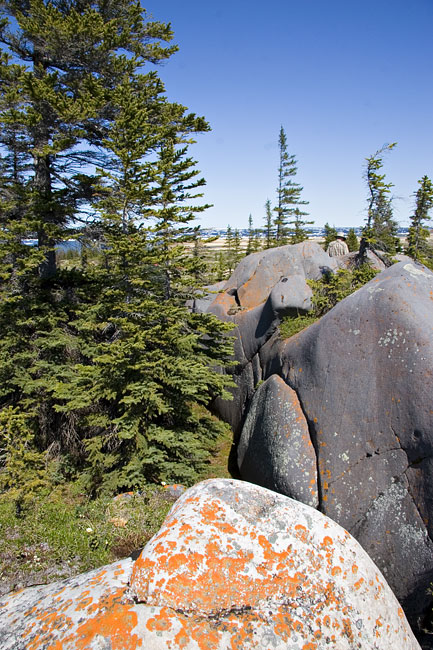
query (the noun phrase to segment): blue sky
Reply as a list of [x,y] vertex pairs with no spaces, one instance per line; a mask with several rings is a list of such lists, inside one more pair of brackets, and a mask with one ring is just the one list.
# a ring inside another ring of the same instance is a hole
[[387,142],[398,142],[397,147],[386,156],[384,170],[388,182],[394,183],[394,216],[401,225],[407,225],[413,207],[417,181],[425,174],[433,178],[432,78],[433,48],[433,0],[357,0],[287,0],[212,2],[193,0],[157,0],[145,6],[155,19],[171,23],[180,50],[159,71],[170,99],[180,102],[209,121],[212,131],[202,135],[191,150],[207,182],[205,200],[215,205],[199,218],[203,227],[247,227],[250,212],[256,228],[263,224],[265,200],[275,203],[278,165],[278,135],[281,124],[286,132],[289,152],[296,156],[298,163],[296,181],[304,187],[303,198],[309,201],[308,211],[317,225],[358,226],[365,219],[366,189],[362,176],[365,159]]

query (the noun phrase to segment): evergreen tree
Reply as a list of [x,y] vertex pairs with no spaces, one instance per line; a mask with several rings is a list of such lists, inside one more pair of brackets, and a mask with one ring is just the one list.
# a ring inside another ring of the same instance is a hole
[[293,220],[288,223],[291,227],[290,244],[296,244],[306,240],[309,236],[309,232],[306,228],[307,225],[311,225],[315,222],[311,221],[305,221],[302,217],[306,217],[307,213],[295,208],[293,216]]
[[262,232],[260,228],[256,228],[254,233],[253,248],[253,252],[256,252],[261,250],[263,246],[262,237]]
[[274,244],[273,221],[272,216],[271,203],[269,199],[265,202],[265,227],[264,231],[265,239],[265,243],[264,248],[267,249],[271,248]]
[[366,252],[369,247],[372,251],[378,248],[391,255],[396,253],[399,248],[398,231],[398,226],[392,217],[392,201],[389,197],[393,183],[385,183],[385,175],[379,173],[383,166],[383,156],[395,147],[397,143],[386,144],[374,154],[366,159],[366,165],[364,175],[369,193],[366,223],[363,229],[358,256],[358,262],[364,263],[366,259]]
[[[162,479],[192,482],[204,461],[217,430],[204,406],[215,396],[223,395],[229,378],[213,370],[227,364],[232,346],[225,326],[208,314],[190,314],[184,301],[197,290],[197,261],[184,244],[198,236],[190,226],[193,215],[206,207],[195,203],[203,183],[187,150],[193,134],[208,130],[206,122],[166,99],[163,86],[155,73],[142,74],[142,63],[166,58],[176,48],[163,48],[158,41],[172,38],[169,26],[146,22],[140,4],[129,1],[101,2],[25,0],[2,3],[17,22],[10,30],[4,27],[0,39],[11,51],[0,59],[5,84],[0,87],[2,165],[1,252],[2,256],[0,316],[0,403],[2,419],[11,405],[32,433],[25,440],[51,455],[68,456],[68,467],[82,470],[87,491],[116,490]],[[101,263],[69,272],[56,268],[53,243],[67,235],[69,226],[92,217],[95,221],[89,232],[98,233],[102,254]],[[22,245],[22,237],[37,233],[38,245],[33,248]],[[98,167],[86,175],[81,169],[89,164]]]
[[408,232],[406,253],[414,259],[430,265],[433,254],[432,246],[428,243],[430,232],[425,223],[431,220],[429,212],[433,206],[433,185],[430,179],[425,175],[418,181],[419,187],[415,194],[416,202],[415,211],[411,219],[411,225]]
[[324,241],[322,245],[325,251],[326,251],[330,243],[336,239],[337,237],[337,231],[335,227],[331,226],[327,223],[325,223],[324,230],[325,237]]
[[242,245],[240,233],[238,229],[235,229],[233,236],[233,265],[235,269],[240,260],[243,255],[242,252]]
[[303,227],[313,222],[302,221],[302,217],[307,214],[302,212],[298,206],[309,203],[300,199],[303,187],[291,180],[297,174],[297,162],[294,155],[289,155],[287,149],[287,140],[285,132],[281,125],[279,136],[279,165],[278,172],[277,205],[274,209],[277,215],[274,221],[276,232],[275,240],[277,245],[287,244],[289,232],[289,224],[293,225],[292,232],[292,244],[295,237],[298,242],[308,237]]
[[[95,269],[95,282],[100,288],[100,297],[92,310],[83,312],[79,324],[88,343],[89,359],[74,366],[74,374],[68,383],[57,383],[56,396],[64,401],[63,412],[81,412],[86,435],[88,477],[87,486],[93,491],[121,489],[148,481],[194,481],[217,431],[207,411],[196,406],[224,393],[228,377],[215,371],[215,365],[223,366],[228,362],[231,345],[225,334],[228,328],[210,314],[193,314],[185,306],[186,300],[197,292],[197,260],[185,244],[196,241],[199,232],[189,226],[195,214],[207,206],[189,204],[202,194],[196,190],[205,184],[187,152],[191,136],[208,128],[204,120],[186,112],[183,106],[168,103],[162,96],[160,82],[153,75],[129,78],[119,90],[116,117],[104,143],[110,151],[110,170],[100,170],[100,210],[106,253],[106,265]],[[155,129],[152,115],[159,119],[159,128]]]
[[[2,83],[0,87],[0,139],[1,163],[0,254],[2,258],[0,316],[2,334],[0,344],[1,408],[16,407],[31,428],[33,441],[41,449],[49,448],[52,454],[70,452],[79,456],[82,442],[73,417],[58,410],[59,403],[53,392],[56,382],[66,381],[72,364],[81,359],[82,345],[75,325],[79,301],[91,303],[99,295],[84,276],[57,270],[54,243],[68,236],[70,226],[89,211],[88,202],[92,195],[93,175],[84,173],[82,168],[103,158],[96,154],[113,113],[112,94],[125,72],[133,67],[133,54],[137,65],[166,58],[173,49],[164,49],[157,39],[170,40],[171,32],[168,26],[145,22],[140,5],[124,0],[117,3],[55,2],[17,0],[2,2],[3,15],[11,16],[11,26],[3,19],[0,30]],[[37,247],[25,246],[22,239],[36,235]]]
[[42,277],[52,277],[56,271],[54,243],[63,237],[69,222],[79,214],[80,207],[88,197],[92,182],[91,175],[83,173],[83,167],[96,161],[96,148],[101,142],[105,124],[112,110],[111,93],[125,69],[134,64],[124,54],[131,54],[137,67],[150,60],[155,62],[168,57],[175,49],[161,47],[160,40],[170,40],[172,35],[169,26],[144,21],[140,6],[128,0],[111,3],[82,0],[48,2],[44,0],[3,0],[2,5],[5,14],[12,18],[11,28],[4,20],[0,33],[0,41],[3,45],[1,98],[2,114],[0,120],[2,128],[1,145],[11,153],[12,141],[15,149],[14,159],[25,173],[18,189],[26,192],[30,208],[26,213],[26,222],[21,228],[37,233],[38,247],[43,253],[43,261],[38,264]]
[[251,213],[249,216],[248,223],[248,238],[246,251],[246,255],[250,254],[254,251],[255,233],[253,226],[253,221]]
[[359,244],[357,236],[354,228],[350,228],[347,234],[346,243],[348,247],[350,252],[354,252],[359,250]]
[[225,244],[226,254],[227,268],[229,277],[233,271],[235,266],[234,251],[234,234],[232,228],[228,224],[226,232],[226,239]]

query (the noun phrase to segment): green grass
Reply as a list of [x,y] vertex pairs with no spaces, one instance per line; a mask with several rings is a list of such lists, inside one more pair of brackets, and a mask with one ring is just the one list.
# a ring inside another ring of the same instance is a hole
[[306,328],[315,322],[319,319],[316,315],[311,315],[299,315],[295,317],[285,317],[280,324],[279,329],[281,338],[285,339],[289,338],[294,335]]
[[0,499],[0,537],[2,541],[0,553],[0,594],[25,586],[62,579],[125,557],[144,546],[160,527],[175,499],[161,486],[148,487],[143,493],[125,497],[119,500],[102,498],[91,501],[74,492],[70,485],[47,496],[36,496],[22,515],[17,515],[14,501],[5,494]]
[[[42,492],[26,499],[24,509],[20,513],[14,492],[0,494],[0,595],[27,586],[46,583],[73,576],[130,555],[134,552],[140,550],[159,529],[175,499],[166,487],[154,485],[145,486],[140,493],[128,493],[121,498],[103,497],[92,500],[80,492],[80,482],[55,486],[50,492]],[[233,437],[228,426],[221,423],[221,433],[215,444],[211,459],[199,479],[230,477],[227,467]]]

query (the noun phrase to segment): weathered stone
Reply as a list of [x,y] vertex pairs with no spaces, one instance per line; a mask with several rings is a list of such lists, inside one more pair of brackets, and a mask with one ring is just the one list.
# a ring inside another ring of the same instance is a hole
[[[319,278],[325,270],[336,270],[338,266],[337,262],[329,257],[318,244],[306,241],[295,245],[289,245],[249,255],[241,261],[226,284],[224,290],[217,295],[206,311],[217,316],[222,320],[232,322],[235,326],[231,334],[234,338],[234,359],[240,366],[234,371],[237,388],[233,390],[234,400],[229,402],[218,399],[213,407],[232,427],[237,439],[243,419],[245,405],[251,394],[251,388],[244,389],[241,375],[250,378],[252,369],[246,370],[253,359],[275,332],[284,316],[308,312],[311,308],[312,291],[305,280]],[[257,365],[253,374],[257,377]]]
[[[307,421],[319,468],[319,508],[354,534],[384,573],[390,585],[403,604],[410,621],[418,631],[425,613],[431,610],[429,587],[433,580],[433,412],[431,401],[433,389],[433,274],[423,266],[403,261],[384,271],[366,285],[341,302],[318,322],[282,343],[274,334],[259,351],[264,381],[276,373],[296,392]],[[248,479],[262,483],[263,469],[254,476],[249,470]],[[288,446],[285,454],[288,460],[297,450]],[[302,471],[294,469],[293,481],[302,477]],[[266,475],[276,473],[276,468],[266,468]],[[266,400],[262,400],[262,411],[267,411]],[[282,466],[278,457],[277,468]]]
[[263,251],[249,255],[241,260],[225,286],[225,291],[236,295],[239,305],[245,309],[253,308],[265,302],[273,288],[281,278],[286,277],[290,283],[291,276],[297,276],[306,279],[319,279],[323,273],[323,269],[328,268],[335,271],[338,267],[337,262],[328,256],[321,246],[311,241],[305,241],[295,245],[288,245]]
[[361,547],[340,527],[310,508],[292,500],[249,484],[223,480],[214,480],[197,486],[188,492],[172,511],[159,534],[151,540],[134,566],[130,590],[136,600],[158,608],[157,623],[170,627],[177,623],[181,614],[186,648],[191,638],[203,639],[203,647],[220,648],[335,648],[342,649],[403,647],[418,648],[395,598],[381,575]]
[[42,587],[35,587],[7,596],[0,604],[0,647],[4,650],[35,650],[42,648],[57,650],[165,650],[179,648],[190,650],[221,650],[229,648],[291,650],[324,650],[331,647],[340,650],[420,650],[402,611],[383,577],[363,550],[347,532],[312,508],[265,489],[244,482],[223,479],[206,481],[189,490],[178,500],[158,534],[151,540],[135,563],[128,559],[69,580]]
[[188,302],[188,306],[196,313],[201,313],[206,312],[211,303],[214,301],[217,294],[224,289],[226,282],[222,281],[211,285],[207,286],[203,288],[203,295],[197,297],[193,300]]
[[252,401],[242,431],[237,450],[238,468],[243,479],[284,494],[314,507],[318,507],[316,456],[310,438],[308,426],[295,392],[277,375],[273,375],[257,388]]

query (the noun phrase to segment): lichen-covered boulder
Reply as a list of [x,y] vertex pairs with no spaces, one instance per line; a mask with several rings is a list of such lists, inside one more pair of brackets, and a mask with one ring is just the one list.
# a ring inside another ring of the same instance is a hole
[[305,279],[319,279],[325,268],[335,270],[339,267],[337,262],[327,254],[319,244],[308,240],[298,244],[283,246],[262,251],[249,255],[240,261],[224,288],[227,294],[236,295],[239,305],[245,309],[253,308],[263,303],[268,297],[275,284],[283,277],[288,278],[289,283],[292,276],[299,276]]
[[[424,615],[432,610],[432,599],[429,590],[433,575],[433,273],[421,265],[401,261],[384,271],[359,290],[338,304],[318,322],[284,342],[275,337],[259,350],[263,380],[277,373],[294,392],[299,400],[316,456],[318,471],[317,489],[321,511],[342,525],[359,541],[385,575],[414,627],[421,626]],[[275,455],[275,468],[267,467],[266,476],[273,475],[298,452],[297,437],[288,436],[284,448],[285,462]],[[290,484],[302,479],[303,469],[294,469]],[[260,410],[264,415],[271,408],[264,393]],[[258,471],[256,479],[250,470],[248,480],[262,482],[263,473]],[[256,446],[257,459],[262,452],[270,463],[265,445],[261,451]],[[274,483],[273,489],[281,489],[281,484]],[[256,411],[256,421],[264,416]]]
[[57,650],[163,650],[183,648],[187,650],[259,649],[292,650],[372,650],[419,649],[402,610],[383,577],[360,546],[347,532],[312,508],[257,486],[233,480],[209,480],[187,491],[175,505],[158,534],[151,540],[135,563],[129,559],[61,583],[28,589],[6,597],[0,604],[0,647],[4,650],[35,650],[41,648]]
[[252,399],[237,448],[237,459],[239,470],[243,479],[284,494],[314,507],[318,507],[317,470],[317,458],[310,437],[308,426],[295,391],[286,384],[280,376],[274,374],[259,386]]
[[235,326],[231,334],[234,338],[234,358],[237,364],[234,370],[234,379],[237,386],[233,391],[233,400],[229,401],[218,398],[213,407],[232,427],[237,437],[242,421],[244,407],[252,395],[255,386],[254,377],[257,366],[254,358],[271,337],[284,317],[308,312],[311,308],[312,291],[306,280],[320,278],[324,272],[334,271],[338,269],[338,264],[335,258],[330,258],[318,243],[306,241],[299,244],[270,249],[249,255],[241,260],[232,275],[207,309],[222,320],[232,322]]

